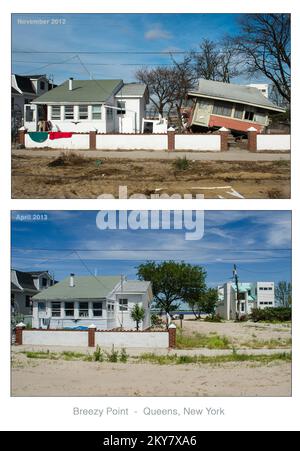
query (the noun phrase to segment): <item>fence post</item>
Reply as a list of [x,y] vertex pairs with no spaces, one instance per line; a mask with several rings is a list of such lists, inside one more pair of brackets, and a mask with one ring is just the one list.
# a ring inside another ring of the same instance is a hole
[[176,325],[171,323],[168,329],[169,337],[169,348],[175,348],[176,346]]
[[221,146],[220,150],[223,151],[228,151],[228,138],[230,130],[224,127],[222,127],[219,129],[219,133],[221,138]]
[[168,145],[168,151],[174,151],[175,149],[175,129],[173,127],[169,127],[167,131]]
[[18,132],[18,138],[19,144],[25,147],[25,136],[26,130],[24,129],[19,129]]
[[252,127],[251,126],[248,130],[247,128],[248,140],[248,145],[247,147],[248,151],[253,152],[257,152],[257,134],[258,132],[256,128]]
[[96,131],[90,131],[89,134],[89,149],[91,150],[95,150],[96,148]]
[[21,322],[16,325],[16,339],[15,344],[18,345],[22,345],[23,343],[23,330],[24,330],[26,326],[25,324]]
[[95,347],[95,338],[96,326],[93,324],[92,324],[88,326],[88,347]]

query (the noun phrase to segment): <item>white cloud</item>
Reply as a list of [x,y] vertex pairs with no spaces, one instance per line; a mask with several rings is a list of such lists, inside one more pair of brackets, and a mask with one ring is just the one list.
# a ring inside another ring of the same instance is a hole
[[168,31],[163,29],[161,25],[159,24],[154,24],[152,27],[152,28],[145,32],[145,36],[144,34],[145,39],[150,40],[159,40],[170,39],[173,37],[171,33]]

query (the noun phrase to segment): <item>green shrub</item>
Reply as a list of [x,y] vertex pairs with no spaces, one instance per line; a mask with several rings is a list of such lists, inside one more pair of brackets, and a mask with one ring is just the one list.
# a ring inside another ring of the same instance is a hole
[[287,307],[273,307],[275,308],[270,308],[260,309],[256,308],[252,310],[250,317],[252,321],[257,322],[261,321],[280,322],[291,321],[292,316],[292,312],[291,308]]
[[209,316],[205,317],[204,321],[207,322],[212,322],[219,323],[223,322],[223,321],[220,315],[218,314],[214,314],[210,315],[207,315]]
[[113,345],[110,353],[108,352],[106,352],[107,358],[109,362],[116,363],[118,360],[119,352],[114,350],[114,345]]
[[103,362],[104,360],[104,355],[99,345],[97,345],[96,349],[93,355],[93,359],[94,361]]
[[164,323],[163,322],[162,318],[158,315],[153,313],[151,316],[151,325],[154,326],[160,326]]
[[120,356],[120,360],[122,363],[126,363],[128,359],[129,355],[127,353],[125,348],[122,348],[121,351]]
[[185,155],[184,157],[180,157],[176,158],[176,159],[173,163],[175,170],[179,171],[183,171],[187,170],[190,166],[190,163],[188,159],[187,159]]

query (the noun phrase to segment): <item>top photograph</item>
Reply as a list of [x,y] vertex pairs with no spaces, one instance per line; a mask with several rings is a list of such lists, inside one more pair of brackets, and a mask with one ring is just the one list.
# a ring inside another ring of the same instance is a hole
[[290,126],[291,74],[291,15],[285,13],[239,14],[12,14],[11,57],[11,93],[12,199],[53,199],[96,198],[125,199],[134,198],[157,199],[290,199],[291,131]]

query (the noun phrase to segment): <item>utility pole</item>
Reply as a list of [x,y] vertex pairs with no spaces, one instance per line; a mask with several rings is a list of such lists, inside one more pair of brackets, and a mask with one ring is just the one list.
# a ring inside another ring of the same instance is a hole
[[236,316],[236,320],[239,320],[240,318],[240,299],[239,286],[238,279],[237,268],[235,264],[234,263],[233,270],[233,276],[236,287],[237,299],[237,307]]

